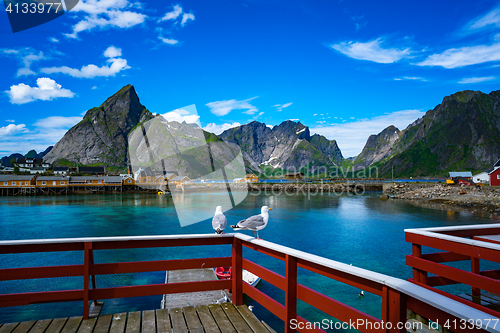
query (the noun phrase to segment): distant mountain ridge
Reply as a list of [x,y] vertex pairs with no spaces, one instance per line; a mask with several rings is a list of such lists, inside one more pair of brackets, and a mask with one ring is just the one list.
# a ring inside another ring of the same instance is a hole
[[[466,90],[444,97],[442,103],[438,105],[398,134],[398,139],[394,136],[384,144],[374,147],[369,139],[363,151],[374,148],[370,155],[377,157],[372,160],[371,165],[379,167],[380,175],[390,176],[392,169],[397,177],[412,176],[443,176],[449,171],[458,171],[465,170],[478,172],[491,169],[493,163],[500,158],[500,91],[493,91],[488,94],[477,91]],[[377,135],[380,137],[393,130],[388,128]],[[355,160],[364,167],[359,157]]]
[[17,158],[44,158],[49,151],[53,148],[53,146],[49,146],[49,147],[45,149],[45,151],[38,153],[34,150],[30,150],[27,154],[23,155],[19,153],[15,153],[8,156],[3,156],[0,160],[3,166],[11,167],[13,166],[9,163],[12,158],[16,159]]
[[239,145],[248,158],[258,165],[263,165],[281,169],[298,171],[304,168],[313,171],[321,166],[332,167],[336,167],[342,161],[343,157],[336,141],[327,139],[323,136],[317,134],[311,135],[308,127],[298,122],[287,120],[280,124],[271,128],[262,123],[256,121],[237,127],[226,130],[219,136],[225,141]]
[[[255,121],[224,131],[220,136],[203,131],[206,141],[213,144],[214,153],[221,155],[221,162],[227,163],[236,153],[231,146],[222,143],[235,144],[240,147],[247,172],[259,173],[268,168],[290,171],[314,171],[324,167],[328,169],[349,165],[356,170],[377,167],[381,176],[390,176],[393,169],[396,177],[419,176],[445,176],[447,171],[466,170],[474,171],[487,170],[500,156],[500,91],[494,91],[489,94],[467,90],[445,97],[441,103],[403,130],[390,126],[379,133],[369,137],[362,152],[355,159],[344,159],[336,141],[317,134],[311,135],[309,128],[301,123],[288,120],[274,127]],[[133,86],[127,85],[110,97],[100,106],[89,110],[82,121],[70,129],[45,157],[46,161],[53,163],[67,162],[86,165],[103,164],[123,169],[130,165],[129,146],[130,133],[138,126],[157,118],[141,104]],[[158,135],[150,142],[158,146],[170,143],[172,151],[181,156],[176,166],[185,171],[194,170],[193,176],[207,172],[210,168],[206,161],[201,161],[195,153],[183,154],[184,144],[194,137],[193,131],[200,128],[195,124],[181,124],[158,118],[165,126],[172,126],[186,142],[177,141]],[[143,158],[144,150],[137,153],[138,158]]]

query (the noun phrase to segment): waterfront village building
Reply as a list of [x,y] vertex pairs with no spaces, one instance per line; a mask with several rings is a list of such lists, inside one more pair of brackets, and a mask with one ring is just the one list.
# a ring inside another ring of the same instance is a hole
[[69,167],[59,166],[57,166],[53,168],[54,175],[65,176],[69,173]]
[[37,178],[33,175],[0,175],[0,187],[18,187],[31,186],[35,186],[36,184],[35,179]]
[[77,167],[77,173],[92,175],[104,175],[105,173],[105,166],[95,166],[91,167],[87,166],[81,166]]
[[490,181],[490,176],[488,172],[484,172],[474,175],[473,176],[473,182],[478,183],[489,183]]
[[170,183],[176,185],[187,185],[192,183],[191,179],[189,177],[185,176],[176,176],[170,180]]
[[449,179],[451,180],[456,177],[465,179],[470,180],[472,180],[472,173],[469,171],[465,171],[467,172],[449,172]]
[[490,185],[493,186],[500,186],[500,159],[494,164],[493,169],[493,170],[489,172],[490,181]]
[[305,175],[304,173],[300,172],[288,172],[284,175],[285,179],[292,180],[296,180],[303,179]]
[[135,185],[135,180],[133,176],[129,174],[120,174],[120,176],[122,179],[123,185]]
[[248,174],[243,178],[248,182],[256,182],[258,181],[258,177],[254,174]]
[[57,176],[40,176],[36,178],[36,186],[39,187],[65,187],[69,186],[69,177]]
[[247,183],[246,179],[244,178],[235,178],[233,181],[233,183]]
[[33,167],[29,170],[30,174],[42,174],[46,172],[46,169],[42,167]]
[[50,168],[50,163],[43,162],[43,158],[16,158],[16,161],[12,164],[15,164],[12,166],[18,167],[20,172],[29,172],[32,174],[41,173],[45,173],[46,169]]

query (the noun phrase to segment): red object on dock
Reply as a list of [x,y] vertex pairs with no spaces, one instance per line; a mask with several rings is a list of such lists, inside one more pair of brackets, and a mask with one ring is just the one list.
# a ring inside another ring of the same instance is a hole
[[218,267],[215,269],[215,273],[217,277],[221,280],[224,280],[231,279],[231,275],[232,267]]

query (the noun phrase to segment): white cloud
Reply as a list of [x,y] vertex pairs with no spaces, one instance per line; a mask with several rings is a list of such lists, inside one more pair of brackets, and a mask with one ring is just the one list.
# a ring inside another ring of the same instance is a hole
[[258,97],[258,96],[255,97],[239,101],[235,99],[218,101],[212,102],[206,104],[210,109],[212,113],[218,116],[223,116],[229,114],[233,110],[239,109],[248,110],[242,113],[253,115],[259,110],[256,107],[249,103],[252,100]]
[[95,28],[129,28],[144,22],[146,18],[146,15],[133,11],[128,10],[124,10],[128,8],[140,9],[132,4],[127,0],[81,0],[70,13],[76,13],[76,15],[83,14],[83,18],[78,23],[73,26],[73,33],[64,35],[71,38],[77,38],[78,33],[85,31],[89,31]]
[[37,120],[34,124],[34,129],[29,130],[26,128],[19,126],[26,126],[23,124],[17,125],[19,129],[18,131],[13,131],[8,134],[0,138],[0,154],[8,155],[17,152],[17,153],[31,150],[32,149],[39,151],[45,150],[48,146],[53,145],[59,141],[67,131],[67,130],[80,121],[83,117],[61,117],[57,116]]
[[172,11],[165,14],[159,21],[160,22],[162,21],[174,19],[175,20],[181,14],[183,10],[181,6],[177,5],[174,5],[174,7]]
[[359,154],[363,148],[367,140],[370,135],[379,133],[388,126],[393,125],[402,130],[419,118],[423,116],[426,112],[419,110],[402,110],[369,119],[363,119],[351,122],[347,122],[323,126],[319,126],[311,128],[311,132],[323,135],[329,139],[336,140],[342,152],[345,157],[355,156]]
[[[108,66],[105,65],[101,67],[92,64],[84,66],[80,69],[76,69],[65,66],[58,67],[42,68],[41,71],[46,74],[60,73],[69,75],[73,77],[79,78],[83,78],[106,77],[114,76],[121,71],[131,68],[127,64],[127,60],[120,58],[111,58],[106,61],[111,64]],[[105,50],[104,55],[106,57],[121,56],[121,49],[117,48],[112,45]]]
[[299,122],[299,119],[288,119],[291,121],[295,122]]
[[184,26],[187,22],[189,20],[195,20],[195,16],[191,13],[185,13],[182,18],[181,25]]
[[273,129],[274,126],[272,125],[267,125],[265,126],[271,129]]
[[423,82],[428,81],[424,78],[420,77],[413,77],[404,76],[404,77],[395,78],[393,79],[397,81],[406,80],[423,81],[425,81]]
[[24,84],[12,85],[8,91],[6,91],[10,98],[10,102],[13,104],[22,104],[32,102],[38,100],[51,100],[57,98],[63,97],[72,98],[75,94],[68,89],[64,89],[58,84],[53,80],[49,78],[42,77],[37,79],[37,87],[32,87],[28,85]]
[[430,56],[425,60],[415,65],[422,66],[441,66],[448,69],[465,66],[500,60],[500,43],[495,43],[491,45],[481,45],[449,49],[439,54],[434,54]]
[[281,112],[283,109],[288,107],[292,105],[294,103],[292,102],[284,104],[277,104],[272,106],[277,108],[276,112]]
[[411,53],[410,48],[402,49],[402,50],[393,48],[385,49],[381,47],[382,39],[380,38],[365,43],[359,42],[342,42],[338,44],[331,45],[332,48],[351,58],[371,61],[379,63],[394,63],[407,56]]
[[230,123],[226,123],[219,125],[218,125],[214,123],[209,123],[204,127],[203,128],[205,131],[213,133],[218,135],[228,129],[241,126],[242,125],[238,122],[233,122],[232,124]]
[[51,37],[49,38],[48,39],[48,40],[54,43],[59,43],[59,40],[57,38]]
[[195,123],[199,125],[200,125],[199,120],[200,116],[196,114],[193,114],[185,109],[181,108],[166,113],[161,115],[168,121],[175,121],[181,123],[185,121],[187,123]]
[[31,69],[31,65],[35,62],[42,60],[46,60],[48,58],[41,51],[39,52],[31,48],[27,47],[28,48],[14,49],[0,49],[1,53],[8,55],[9,57],[13,57],[17,59],[21,63],[23,67],[19,68],[17,72],[17,77],[24,76],[35,75],[36,73]]
[[500,27],[500,8],[496,8],[491,11],[485,15],[480,18],[473,21],[467,26],[469,30],[475,30],[484,28],[489,26]]
[[463,78],[462,80],[458,81],[458,83],[463,84],[478,83],[488,81],[496,80],[496,77],[491,76],[489,77],[477,77]]
[[174,45],[178,43],[178,40],[172,39],[164,38],[160,36],[159,35],[159,39],[163,42],[167,44]]
[[16,121],[12,119],[7,119],[4,121],[13,123]]
[[109,46],[106,50],[105,49],[104,56],[108,58],[113,58],[120,57],[122,54],[121,48],[117,48],[113,46]]
[[14,125],[16,124],[9,124],[9,125],[2,127],[0,127],[0,137],[9,135],[13,135],[19,133],[26,132],[27,130],[26,125],[24,124]]
[[70,128],[82,120],[83,118],[78,116],[70,117],[54,116],[50,116],[52,117],[49,117],[37,120],[34,124],[34,126],[41,128],[50,128],[54,129],[65,128]]

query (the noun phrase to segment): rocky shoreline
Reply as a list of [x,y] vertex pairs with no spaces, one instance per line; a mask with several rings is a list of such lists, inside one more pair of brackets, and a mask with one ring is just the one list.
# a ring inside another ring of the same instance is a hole
[[397,184],[385,189],[381,199],[408,200],[415,203],[426,204],[441,204],[463,208],[472,209],[479,209],[493,213],[500,214],[500,190],[489,186],[478,187],[442,184]]

